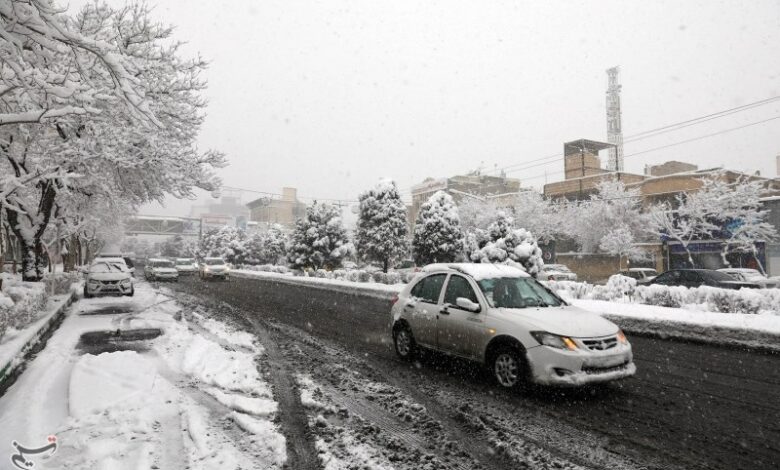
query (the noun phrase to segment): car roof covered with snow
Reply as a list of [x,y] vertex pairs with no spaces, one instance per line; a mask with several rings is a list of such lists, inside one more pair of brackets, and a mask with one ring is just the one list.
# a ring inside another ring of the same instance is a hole
[[657,272],[657,270],[653,268],[630,268],[626,271],[631,272],[646,272],[648,271],[653,272]]
[[760,273],[758,270],[749,268],[721,268],[717,271],[729,273],[731,272],[736,273],[749,273],[751,274]]
[[478,263],[436,263],[425,266],[421,271],[425,273],[440,271],[453,271],[465,274],[470,276],[476,280],[504,277],[531,277],[526,272],[519,268],[502,264]]
[[126,264],[125,260],[121,257],[108,257],[98,256],[93,260],[93,264],[98,263],[117,263]]

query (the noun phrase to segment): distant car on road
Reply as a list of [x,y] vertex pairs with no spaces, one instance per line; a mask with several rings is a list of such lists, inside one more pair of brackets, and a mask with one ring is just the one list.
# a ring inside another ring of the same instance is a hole
[[737,280],[757,284],[762,288],[776,288],[780,287],[780,278],[769,278],[756,269],[742,268],[722,268],[717,271],[730,275]]
[[624,276],[630,277],[637,280],[637,284],[647,284],[651,282],[658,274],[657,270],[650,268],[629,268],[629,269],[620,271],[619,275],[620,274]]
[[659,275],[649,283],[653,284],[671,286],[683,286],[691,288],[707,286],[729,289],[754,288],[760,288],[758,283],[739,281],[727,274],[716,270],[702,269],[676,269],[667,271]]
[[571,306],[522,270],[505,265],[455,263],[430,265],[392,301],[391,316],[392,337],[397,355],[404,359],[412,359],[419,348],[426,348],[475,361],[487,366],[501,387],[513,388],[527,381],[540,384],[577,386],[590,383],[605,382],[632,376],[635,372],[631,346],[618,326],[602,317]]
[[151,258],[145,263],[144,272],[145,278],[150,281],[166,280],[173,281],[178,281],[179,275],[177,270],[173,262],[169,260],[160,258]]
[[206,279],[219,278],[228,281],[230,278],[230,268],[222,258],[214,257],[208,257],[203,259],[199,266],[199,275],[201,279]]
[[419,272],[421,268],[417,266],[413,260],[408,259],[400,262],[391,270],[403,275],[406,274],[410,274],[414,273]]
[[557,281],[577,281],[577,274],[573,272],[566,266],[562,264],[545,264],[542,269],[538,277],[540,280]]
[[176,269],[180,275],[191,275],[195,274],[198,270],[198,266],[195,260],[191,258],[178,258],[174,261]]
[[86,277],[84,287],[84,297],[89,298],[99,295],[105,295],[134,296],[134,287],[131,274],[120,257],[119,261],[108,259],[100,259],[92,263],[86,271]]

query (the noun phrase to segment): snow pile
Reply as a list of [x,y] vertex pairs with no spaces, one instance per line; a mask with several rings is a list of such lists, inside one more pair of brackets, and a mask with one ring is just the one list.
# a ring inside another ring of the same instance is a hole
[[683,286],[639,285],[634,286],[624,276],[616,275],[611,277],[606,287],[571,281],[549,281],[544,283],[559,294],[569,299],[600,300],[613,302],[641,304],[673,308],[683,308],[691,310],[727,313],[780,315],[780,289],[747,289],[733,290],[704,286],[696,288],[688,288]]
[[243,265],[242,269],[254,271],[271,272],[285,274],[289,273],[292,274],[292,270],[286,266],[280,265],[264,264],[259,265]]
[[284,266],[270,265],[261,265],[257,266],[245,266],[241,269],[248,271],[264,272],[282,274],[290,276],[305,277],[323,279],[339,280],[360,283],[375,283],[391,285],[408,282],[417,273],[404,273],[392,272],[384,273],[380,271],[354,270],[336,269],[331,271],[322,269],[313,271],[299,270],[293,270]]
[[0,340],[8,329],[21,329],[37,319],[45,307],[49,297],[46,287],[43,283],[27,282],[20,281],[19,277],[7,274],[0,274],[2,278],[2,292],[0,292]]

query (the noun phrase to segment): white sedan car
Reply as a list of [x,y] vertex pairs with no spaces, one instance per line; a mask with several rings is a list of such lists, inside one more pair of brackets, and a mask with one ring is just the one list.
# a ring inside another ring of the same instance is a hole
[[147,261],[144,270],[145,278],[150,281],[157,281],[161,280],[178,281],[179,274],[172,261],[165,259],[158,259],[152,258]]
[[84,298],[90,298],[97,295],[117,295],[134,296],[134,287],[132,277],[124,262],[120,262],[107,260],[100,260],[93,263],[86,272],[86,278],[84,288]]
[[546,264],[542,267],[542,271],[539,275],[539,278],[548,281],[577,281],[577,274],[573,272],[566,266],[562,264]]
[[631,346],[618,326],[602,317],[569,305],[522,270],[504,265],[464,264],[437,264],[426,266],[421,274],[394,299],[391,311],[391,330],[396,352],[401,358],[411,359],[419,347],[431,349],[479,362],[489,368],[499,384],[507,388],[513,388],[527,381],[545,385],[575,386],[616,380],[632,376],[636,372]]
[[762,288],[776,288],[780,287],[780,278],[769,278],[756,269],[742,268],[723,268],[717,270],[727,274],[739,281],[743,281],[757,284]]
[[177,258],[175,261],[175,267],[180,275],[194,275],[198,270],[198,266],[195,260],[191,258]]

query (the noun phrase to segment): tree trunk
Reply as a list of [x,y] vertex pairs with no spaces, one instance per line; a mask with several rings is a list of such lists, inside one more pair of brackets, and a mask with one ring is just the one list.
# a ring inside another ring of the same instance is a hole
[[386,257],[383,261],[383,272],[386,273],[388,272],[389,265],[389,261]]

